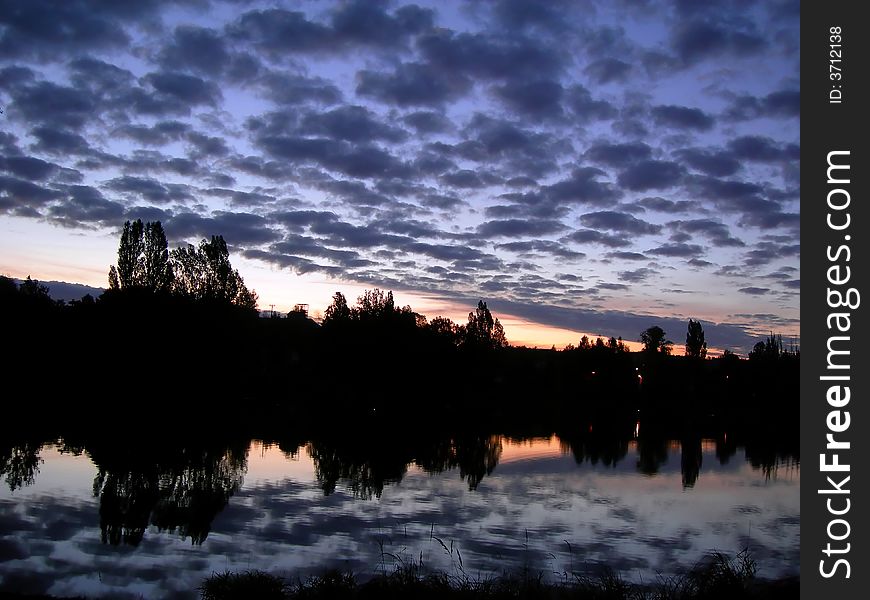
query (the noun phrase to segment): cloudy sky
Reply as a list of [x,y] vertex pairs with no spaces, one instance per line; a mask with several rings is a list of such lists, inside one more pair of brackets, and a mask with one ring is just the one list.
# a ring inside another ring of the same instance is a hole
[[246,282],[259,292],[261,307],[286,309],[300,301],[322,311],[336,290],[353,299],[365,288],[393,289],[398,300],[431,317],[441,313],[459,320],[482,297],[505,324],[509,340],[530,345],[575,342],[583,332],[637,340],[641,330],[658,323],[676,343],[684,340],[688,317],[702,319],[710,346],[746,349],[767,331],[799,335],[799,2],[655,0],[540,2],[522,0],[431,2],[208,1],[9,0],[0,18],[0,273],[104,286],[124,219],[162,220],[172,245],[222,233]]

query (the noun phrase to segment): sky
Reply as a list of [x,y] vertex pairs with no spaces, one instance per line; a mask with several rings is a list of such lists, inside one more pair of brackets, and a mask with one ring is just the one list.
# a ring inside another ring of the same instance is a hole
[[504,325],[509,341],[532,346],[576,344],[583,333],[637,339],[645,328],[659,324],[676,343],[684,342],[688,318],[701,319],[709,346],[745,352],[770,331],[799,339],[799,100],[799,2],[652,0],[545,2],[515,0],[433,2],[200,0],[118,2],[111,0],[9,0],[0,20],[0,274],[105,287],[125,219],[161,220],[172,247],[220,233],[228,241],[232,261],[265,309],[287,310],[299,302],[321,312],[339,290],[352,302],[367,288],[393,290],[398,301],[429,317],[444,315],[461,322],[482,298]]

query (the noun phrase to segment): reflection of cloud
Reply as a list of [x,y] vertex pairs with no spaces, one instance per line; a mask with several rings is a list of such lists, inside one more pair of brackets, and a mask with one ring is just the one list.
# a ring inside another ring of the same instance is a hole
[[[745,462],[740,452],[724,465],[715,458],[716,444],[702,443],[701,471],[694,488],[684,492],[680,470],[680,444],[664,445],[669,458],[652,478],[636,474],[637,446],[630,441],[626,456],[611,466],[586,462],[578,465],[571,454],[564,454],[561,440],[553,437],[519,441],[502,438],[500,462],[472,492],[456,468],[433,475],[411,465],[398,485],[386,485],[379,499],[355,499],[347,484],[339,481],[334,493],[324,497],[309,456],[298,451],[291,462],[277,446],[258,445],[249,455],[245,483],[212,522],[211,532],[201,547],[150,527],[138,548],[99,543],[99,513],[84,486],[84,497],[32,494],[25,487],[15,502],[0,500],[0,549],[0,575],[6,583],[41,592],[120,597],[140,589],[149,597],[195,597],[195,587],[213,571],[260,568],[291,577],[330,567],[352,569],[363,578],[376,571],[380,562],[380,548],[409,560],[423,554],[426,565],[450,571],[456,560],[429,536],[433,534],[462,553],[465,571],[494,574],[528,565],[545,570],[588,572],[609,564],[631,579],[688,568],[708,550],[740,551],[751,519],[753,557],[759,560],[762,576],[796,571],[799,534],[799,470],[765,483],[762,473]],[[52,454],[47,453],[43,477],[52,477]],[[292,477],[279,478],[281,463],[293,471]],[[36,586],[38,579],[56,581],[52,588]]]

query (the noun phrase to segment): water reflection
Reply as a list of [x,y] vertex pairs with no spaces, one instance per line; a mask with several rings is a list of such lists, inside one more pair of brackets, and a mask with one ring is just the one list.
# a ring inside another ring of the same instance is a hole
[[[430,565],[449,570],[453,559],[432,542],[432,533],[460,549],[468,567],[490,572],[527,566],[553,573],[565,547],[573,549],[565,560],[591,566],[601,562],[653,576],[699,558],[707,549],[738,550],[748,544],[770,576],[796,571],[799,513],[797,455],[778,445],[721,434],[716,437],[686,436],[676,441],[630,424],[623,432],[582,426],[571,432],[548,437],[459,433],[445,437],[360,434],[250,443],[247,439],[224,444],[189,442],[118,443],[107,440],[18,440],[0,445],[0,473],[7,483],[0,495],[0,579],[35,568],[49,580],[72,582],[93,561],[104,573],[116,568],[118,587],[129,581],[148,581],[144,565],[160,564],[161,578],[179,590],[192,590],[210,571],[237,568],[285,569],[284,575],[332,566],[370,573],[387,551],[397,557],[422,554]],[[86,477],[53,467],[60,462],[93,465]],[[53,588],[51,593],[102,595],[105,588]],[[148,597],[168,596],[164,587],[141,593]]]

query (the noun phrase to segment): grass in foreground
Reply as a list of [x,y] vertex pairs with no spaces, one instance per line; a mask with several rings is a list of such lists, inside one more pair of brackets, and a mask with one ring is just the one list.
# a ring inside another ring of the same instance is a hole
[[744,552],[731,559],[720,553],[712,554],[685,575],[663,578],[654,585],[641,585],[628,582],[611,570],[607,570],[597,577],[575,576],[563,582],[553,584],[544,582],[542,576],[508,575],[483,579],[471,579],[467,575],[455,576],[426,570],[418,565],[410,564],[362,583],[358,582],[353,574],[336,571],[294,582],[260,571],[214,574],[200,586],[201,600],[264,599],[269,600],[372,599],[465,599],[498,600],[504,599],[603,600],[716,600],[765,599],[784,600],[799,597],[799,582],[797,578],[775,581],[756,580],[755,562]]

